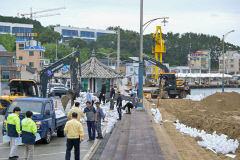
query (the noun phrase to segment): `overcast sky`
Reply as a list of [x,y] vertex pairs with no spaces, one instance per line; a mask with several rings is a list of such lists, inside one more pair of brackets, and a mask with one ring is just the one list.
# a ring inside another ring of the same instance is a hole
[[[0,14],[6,16],[15,16],[19,13],[25,13],[30,11],[30,7],[32,7],[33,11],[37,11],[46,9],[62,7],[65,5],[66,9],[62,10],[45,13],[41,14],[61,13],[61,15],[37,19],[45,26],[53,24],[58,24],[68,26],[68,25],[80,27],[88,27],[98,29],[104,29],[110,26],[120,26],[125,29],[139,31],[139,12],[140,0],[21,0],[23,1],[15,0],[1,1],[0,10]],[[227,32],[233,29],[236,31],[230,34],[226,39],[226,41],[240,46],[240,0],[144,0],[144,21],[159,17],[166,16],[170,17],[169,22],[165,27],[163,25],[163,32],[178,32],[183,33],[188,32],[203,33],[213,35],[220,37]],[[151,24],[144,33],[150,33],[155,31],[156,25],[162,25],[160,20]]]

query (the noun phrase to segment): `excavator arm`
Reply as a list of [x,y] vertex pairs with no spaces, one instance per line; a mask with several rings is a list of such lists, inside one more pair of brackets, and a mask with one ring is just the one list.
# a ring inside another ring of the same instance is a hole
[[79,48],[77,51],[72,53],[65,57],[61,59],[44,69],[40,71],[40,77],[41,95],[42,97],[46,97],[47,95],[47,85],[49,80],[51,79],[55,72],[56,72],[66,65],[70,65],[71,67],[71,76],[73,84],[73,90],[74,94],[78,95],[80,91],[80,80],[78,80],[78,75],[81,76],[81,70],[80,57],[80,53]]
[[169,73],[169,69],[164,65],[160,62],[156,60],[145,55],[143,57],[145,61],[146,61],[152,64],[153,65],[154,65],[162,69],[165,73]]

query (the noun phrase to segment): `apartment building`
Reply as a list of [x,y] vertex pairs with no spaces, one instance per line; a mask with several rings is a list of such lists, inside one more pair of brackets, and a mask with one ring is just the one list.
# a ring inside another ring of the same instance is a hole
[[16,42],[16,63],[19,65],[25,65],[31,67],[29,68],[34,68],[38,71],[40,71],[43,67],[44,66],[46,61],[44,58],[44,56],[45,48],[40,46],[40,45],[41,44],[34,40],[27,41],[23,39],[17,39]]
[[199,51],[195,52],[197,53],[188,54],[188,64],[190,71],[190,73],[208,73],[210,70],[211,65],[210,62],[211,60],[210,55],[210,51],[208,50],[201,50]]
[[[225,73],[230,74],[240,74],[240,51],[226,51],[224,58],[225,60]],[[222,54],[219,58],[219,72],[223,73],[223,66],[224,66],[223,62],[223,58]]]
[[1,81],[17,78],[21,77],[20,76],[20,74],[17,70],[17,67],[15,61],[15,53],[11,52],[7,52],[3,46],[1,44],[0,47],[0,75]]

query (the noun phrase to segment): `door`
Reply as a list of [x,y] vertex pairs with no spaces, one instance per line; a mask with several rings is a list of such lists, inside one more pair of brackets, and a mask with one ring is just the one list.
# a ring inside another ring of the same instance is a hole
[[46,129],[51,128],[51,131],[54,131],[55,125],[55,117],[54,117],[55,115],[53,111],[53,107],[52,109],[53,105],[49,102],[47,102],[45,106],[45,110],[44,115],[45,119],[44,117],[46,123],[48,124],[48,128]]

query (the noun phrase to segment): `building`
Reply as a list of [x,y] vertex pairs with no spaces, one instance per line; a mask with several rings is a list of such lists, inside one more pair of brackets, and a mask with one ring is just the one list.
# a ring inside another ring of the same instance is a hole
[[[225,60],[225,73],[230,74],[239,74],[240,72],[240,51],[227,51],[225,54],[224,58]],[[223,72],[223,58],[221,55],[219,58],[219,72]]]
[[194,55],[194,53],[190,54],[188,54],[188,65],[190,69],[190,73],[208,73],[210,70],[210,51],[208,50],[199,50],[201,51],[197,51]]
[[44,67],[45,63],[44,55],[45,49],[45,48],[40,46],[40,45],[41,44],[34,40],[27,41],[23,39],[17,39],[16,42],[16,63],[19,65],[25,65],[31,67],[29,68],[34,68],[38,71],[39,71]]
[[176,67],[170,67],[170,72],[175,73],[190,73],[190,69],[189,66],[178,66]]
[[55,28],[54,26],[54,31],[59,32],[62,36],[63,37],[61,41],[61,43],[68,43],[69,40],[76,38],[80,38],[88,42],[95,41],[98,37],[109,34],[113,34],[116,32],[114,31],[105,30],[101,30],[86,28],[82,28],[67,26],[56,26]]
[[4,22],[0,22],[0,34],[10,34],[14,35],[18,38],[29,40],[34,36],[33,32],[32,34],[33,24],[28,24],[14,23]]
[[7,52],[3,46],[1,44],[0,47],[0,73],[1,81],[9,81],[7,80],[12,79],[18,78],[20,77],[20,73],[17,71],[17,67],[15,61],[15,53],[11,52]]
[[138,77],[139,67],[139,63],[126,63],[126,76],[128,79],[128,83],[131,83],[132,86],[135,86],[138,82]]

